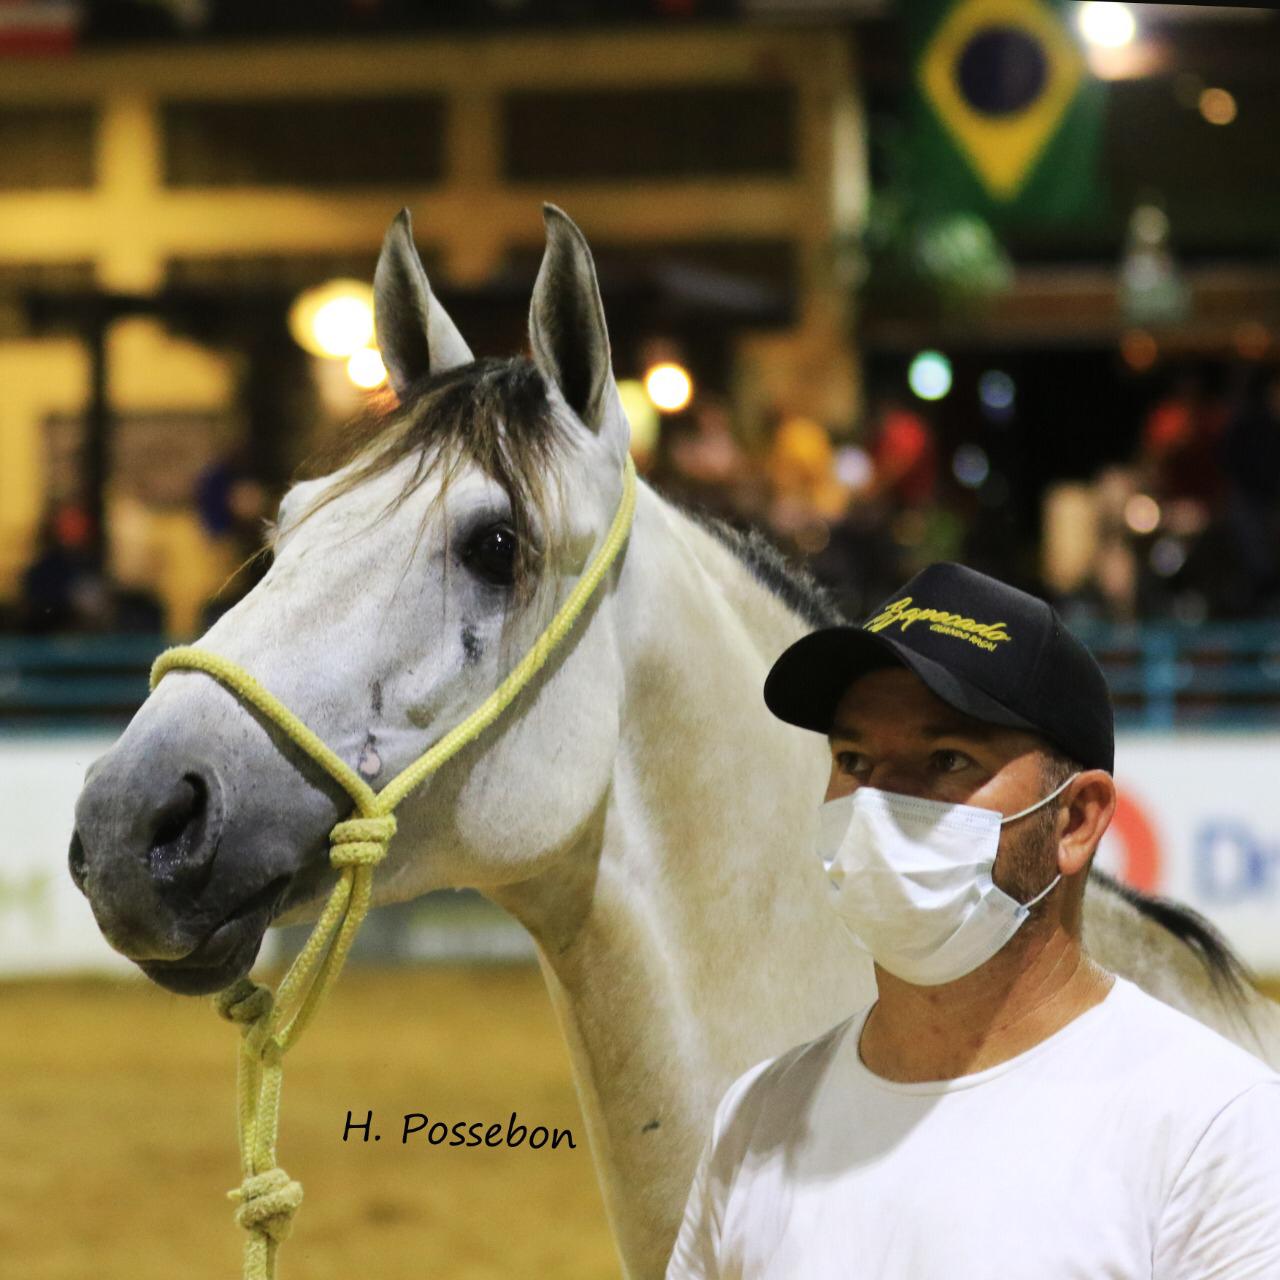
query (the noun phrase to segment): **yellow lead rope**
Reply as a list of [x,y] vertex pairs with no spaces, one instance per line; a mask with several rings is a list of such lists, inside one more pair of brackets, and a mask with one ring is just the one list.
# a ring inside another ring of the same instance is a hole
[[397,826],[392,812],[415,787],[492,724],[537,672],[574,623],[627,540],[635,505],[635,469],[629,455],[624,466],[622,499],[602,545],[562,606],[523,658],[483,704],[377,793],[305,724],[240,666],[214,653],[187,646],[172,648],[158,656],[151,671],[152,690],[169,670],[182,669],[205,671],[263,714],[350,794],[357,815],[335,825],[330,834],[330,861],[341,873],[305,946],[293,962],[275,993],[245,977],[214,998],[220,1014],[241,1026],[242,1038],[238,1061],[238,1129],[243,1181],[229,1196],[239,1202],[236,1219],[249,1233],[244,1255],[244,1280],[273,1280],[277,1248],[288,1233],[293,1215],[302,1200],[302,1187],[278,1166],[276,1150],[284,1052],[297,1040],[338,975],[369,907],[374,867],[384,859]]

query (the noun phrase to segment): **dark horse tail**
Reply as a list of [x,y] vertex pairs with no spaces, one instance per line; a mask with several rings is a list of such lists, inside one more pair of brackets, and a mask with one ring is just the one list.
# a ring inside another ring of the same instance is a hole
[[1210,921],[1193,909],[1160,896],[1148,895],[1117,880],[1105,872],[1095,869],[1089,877],[1125,900],[1143,915],[1165,928],[1193,951],[1209,973],[1211,980],[1221,996],[1240,1001],[1255,987],[1254,976]]

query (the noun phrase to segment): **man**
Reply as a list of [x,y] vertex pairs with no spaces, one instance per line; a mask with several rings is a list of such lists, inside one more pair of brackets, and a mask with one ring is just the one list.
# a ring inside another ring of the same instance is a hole
[[667,1280],[1212,1280],[1280,1278],[1280,1078],[1261,1062],[1092,962],[1081,945],[1081,906],[1089,864],[1115,810],[1112,710],[1104,676],[1046,603],[963,567],[938,563],[918,574],[861,628],[830,628],[804,637],[782,654],[765,683],[765,702],[780,719],[828,735],[833,759],[820,837],[835,908],[875,960],[879,999],[824,1035],[747,1071],[724,1095],[698,1168]]

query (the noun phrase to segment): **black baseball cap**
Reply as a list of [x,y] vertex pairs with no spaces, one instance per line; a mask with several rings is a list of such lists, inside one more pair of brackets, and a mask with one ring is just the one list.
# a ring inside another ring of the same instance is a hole
[[830,731],[835,708],[851,682],[871,670],[905,664],[940,700],[978,720],[1035,732],[1085,767],[1112,771],[1114,762],[1114,718],[1108,685],[1098,663],[1046,602],[972,569],[952,563],[936,563],[921,571],[873,612],[861,626],[838,626],[815,631],[792,644],[776,661],[764,682],[764,702],[779,719],[825,735]]

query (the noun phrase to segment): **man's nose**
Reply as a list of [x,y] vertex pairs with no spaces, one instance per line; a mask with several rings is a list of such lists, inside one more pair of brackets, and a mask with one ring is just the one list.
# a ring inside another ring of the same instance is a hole
[[917,769],[900,761],[887,760],[875,763],[862,781],[862,785],[870,786],[888,792],[921,798],[929,798],[929,780]]
[[864,786],[895,793],[929,799],[929,781],[915,769],[901,762],[887,760],[875,764],[869,771],[857,777],[844,772],[833,762],[824,801],[828,802],[843,797]]

